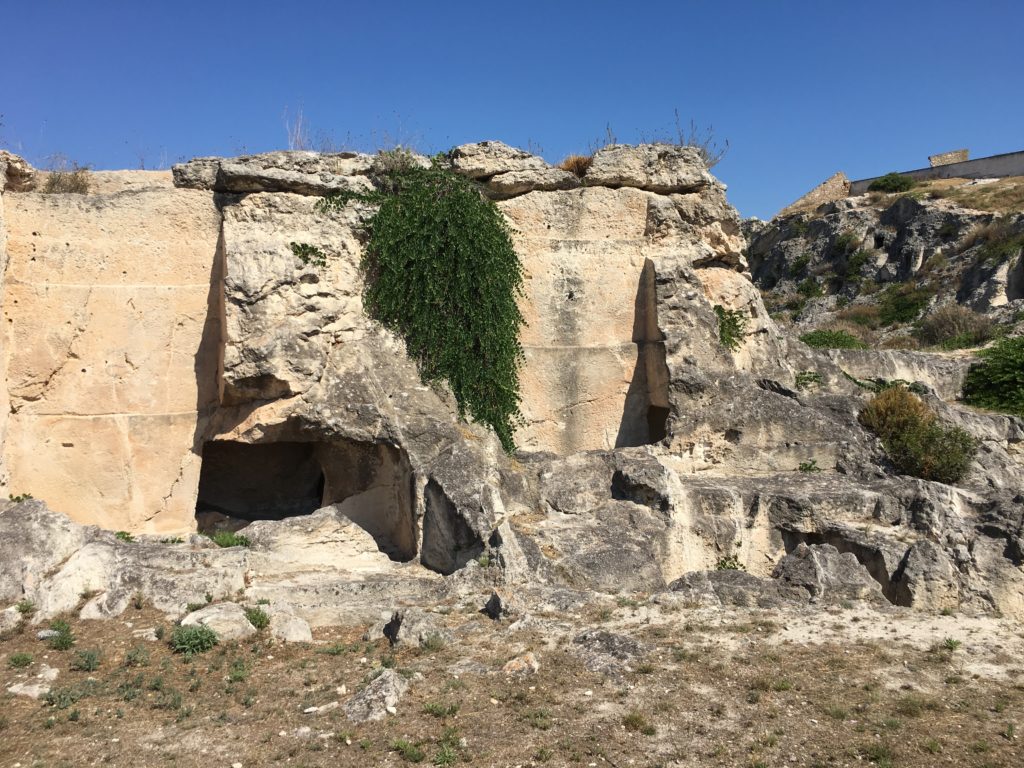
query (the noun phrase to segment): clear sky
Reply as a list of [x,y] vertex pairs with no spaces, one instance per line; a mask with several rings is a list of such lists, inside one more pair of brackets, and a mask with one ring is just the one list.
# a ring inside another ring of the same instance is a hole
[[263,151],[287,147],[286,118],[303,112],[313,141],[369,150],[396,140],[432,152],[470,141],[496,139],[538,151],[552,163],[604,140],[609,129],[621,143],[675,134],[675,111],[730,142],[730,151],[714,172],[729,185],[729,197],[743,215],[766,218],[838,169],[857,179],[927,165],[928,154],[967,146],[974,157],[1024,149],[1024,4],[1023,0],[747,1],[717,0],[636,1],[382,2],[175,0],[0,0],[4,61],[0,74],[0,143],[43,167],[54,152],[96,168],[159,168],[192,156]]

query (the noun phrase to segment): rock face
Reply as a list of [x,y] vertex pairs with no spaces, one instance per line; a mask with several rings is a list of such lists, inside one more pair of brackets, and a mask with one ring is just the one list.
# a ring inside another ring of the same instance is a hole
[[[234,159],[204,158],[174,168],[175,189],[137,186],[85,197],[5,193],[4,376],[11,411],[4,448],[10,494],[31,493],[47,501],[0,502],[0,609],[24,597],[37,602],[37,620],[71,609],[91,617],[121,613],[137,593],[176,616],[190,603],[236,595],[317,626],[398,618],[394,639],[420,643],[438,629],[426,609],[447,597],[479,608],[496,587],[530,595],[535,606],[587,600],[593,592],[673,592],[672,600],[769,605],[855,599],[934,609],[955,606],[1024,617],[1022,423],[1016,419],[973,412],[947,401],[961,368],[924,358],[890,359],[885,370],[923,380],[929,404],[979,438],[981,450],[960,488],[897,476],[857,417],[867,397],[842,368],[873,364],[814,351],[783,334],[747,278],[739,219],[694,150],[670,146],[606,147],[579,180],[520,150],[489,141],[454,149],[448,162],[479,183],[511,223],[525,272],[521,428],[513,457],[481,426],[461,424],[449,391],[423,385],[400,340],[369,319],[362,310],[360,203],[328,217],[313,210],[320,194],[371,187],[387,157],[278,153]],[[197,519],[240,532],[252,546],[220,549],[192,533]],[[601,638],[581,641],[600,666],[627,664]],[[327,266],[305,264],[291,252],[291,242],[311,242],[324,249]],[[739,318],[734,344],[723,343],[720,314]],[[134,542],[59,515],[139,534]],[[491,615],[526,611],[502,596]],[[119,225],[129,213],[150,218],[134,228]],[[743,565],[747,574],[728,575],[722,565]],[[181,543],[170,543],[156,531],[181,533]]]
[[52,195],[8,192],[3,195],[3,223],[6,228],[2,281],[3,345],[2,357],[4,418],[9,414],[3,448],[9,494],[32,493],[80,521],[133,531],[179,531],[189,527],[194,511],[194,489],[198,481],[203,427],[216,404],[219,328],[217,305],[219,215],[209,194],[172,188],[164,177],[163,186],[81,195]]
[[[833,319],[856,318],[852,322],[864,322],[865,310],[877,304],[883,290],[908,284],[924,291],[928,307],[961,304],[1000,322],[1013,322],[1024,307],[1024,215],[1017,213],[1000,214],[964,208],[950,200],[905,196],[864,195],[823,204],[814,210],[777,216],[770,224],[751,229],[748,255],[754,282],[767,292],[766,301],[780,311],[802,305],[795,319],[798,328],[809,330]],[[905,327],[882,331],[883,338],[905,333]]]

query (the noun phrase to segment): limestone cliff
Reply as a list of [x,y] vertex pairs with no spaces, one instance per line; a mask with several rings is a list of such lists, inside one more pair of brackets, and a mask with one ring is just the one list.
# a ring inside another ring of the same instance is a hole
[[[0,507],[0,556],[20,564],[0,573],[0,598],[45,589],[27,576],[41,561],[66,598],[84,585],[101,593],[90,611],[117,612],[133,590],[157,590],[160,557],[177,573],[193,558],[224,577],[215,587],[289,599],[297,612],[324,622],[354,595],[415,595],[475,578],[531,587],[659,591],[686,574],[737,561],[757,577],[770,577],[783,557],[805,544],[850,552],[891,603],[935,609],[960,605],[1024,615],[1022,425],[1019,419],[970,411],[949,401],[951,369],[900,362],[932,407],[978,436],[983,448],[959,488],[900,476],[856,418],[866,395],[844,375],[855,362],[808,349],[787,337],[769,315],[746,270],[739,219],[693,149],[664,145],[599,149],[582,179],[496,141],[459,147],[449,155],[453,169],[476,180],[509,219],[525,271],[523,414],[516,456],[506,456],[487,429],[458,422],[450,392],[423,385],[401,342],[362,311],[360,203],[331,218],[313,211],[319,195],[372,189],[376,158],[367,155],[283,152],[229,159],[203,158],[175,167],[172,188],[166,175],[114,174],[91,196],[5,193],[4,353],[11,412],[3,449],[10,493],[30,493],[78,521],[144,534],[192,532],[197,525],[248,526],[255,543],[250,553],[211,552],[196,538],[162,551],[155,537],[130,546],[98,531],[64,527],[33,503]],[[18,523],[60,532],[64,554],[89,547],[93,560],[19,554]],[[721,343],[716,306],[739,313],[745,329],[734,350]],[[327,267],[302,264],[289,249],[291,241],[317,242],[327,254]],[[180,589],[163,604],[188,602]],[[797,386],[812,373],[819,386]]]

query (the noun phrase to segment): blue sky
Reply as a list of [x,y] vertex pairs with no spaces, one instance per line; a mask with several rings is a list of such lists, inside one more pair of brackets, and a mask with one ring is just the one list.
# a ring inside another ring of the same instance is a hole
[[394,140],[436,152],[467,141],[494,139],[537,150],[552,162],[604,139],[608,126],[621,143],[675,133],[675,111],[730,142],[730,151],[714,172],[729,185],[729,198],[745,216],[767,217],[839,168],[855,179],[927,165],[927,154],[966,146],[977,156],[1024,149],[1024,63],[1021,58],[1024,5],[1020,0],[803,2],[680,0],[673,2],[404,2],[286,2],[0,0],[5,64],[0,75],[0,143],[42,166],[54,152],[97,168],[161,167],[191,156],[263,151],[287,146],[285,117],[303,111],[311,138],[368,149]]

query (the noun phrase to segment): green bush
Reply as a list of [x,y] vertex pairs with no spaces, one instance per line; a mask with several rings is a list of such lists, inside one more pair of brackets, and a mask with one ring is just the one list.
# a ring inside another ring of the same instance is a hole
[[720,343],[732,352],[740,348],[746,330],[747,318],[741,310],[729,310],[720,305],[715,305],[713,309],[718,319]]
[[828,330],[820,329],[803,334],[799,337],[802,342],[813,348],[828,349],[867,349],[866,345],[850,333],[840,330]]
[[797,285],[797,292],[802,296],[808,299],[821,296],[824,292],[816,279],[812,277],[807,277]]
[[860,246],[862,241],[852,232],[843,232],[836,237],[832,245],[832,255],[841,257],[850,254]]
[[429,168],[418,167],[409,155],[389,152],[376,181],[380,191],[372,195],[342,194],[323,199],[317,208],[322,212],[337,211],[353,200],[379,204],[379,209],[364,221],[369,233],[362,264],[366,280],[363,304],[370,315],[405,340],[408,355],[417,362],[422,379],[427,383],[447,381],[455,397],[460,415],[491,426],[507,452],[514,451],[513,433],[523,420],[519,407],[519,367],[524,357],[518,335],[524,321],[516,300],[522,294],[523,270],[511,240],[511,231],[497,206],[483,195],[477,185],[448,169],[443,158],[435,158]]
[[879,305],[879,320],[883,326],[889,326],[899,323],[908,323],[915,320],[928,303],[934,294],[934,290],[930,288],[917,288],[911,282],[888,287],[881,295]]
[[788,274],[790,278],[797,278],[805,274],[810,263],[811,258],[810,254],[805,253],[793,260],[788,269]]
[[1003,338],[993,346],[978,353],[982,359],[980,363],[973,365],[968,372],[964,387],[964,400],[971,405],[1008,413],[1024,417],[1024,336]]
[[892,193],[908,191],[916,186],[916,182],[910,177],[894,172],[890,172],[883,176],[875,179],[868,187],[868,191],[872,191]]
[[217,645],[218,641],[216,633],[210,628],[203,625],[177,626],[171,636],[169,643],[171,648],[174,652],[183,654],[188,658],[196,654],[208,651]]
[[101,657],[99,650],[83,650],[76,652],[75,657],[69,666],[73,670],[90,672],[99,669]]
[[210,539],[220,547],[225,548],[240,546],[243,547],[250,547],[251,541],[245,536],[229,531],[219,531],[212,534],[206,534]]
[[17,652],[11,654],[8,659],[8,667],[12,669],[21,669],[29,666],[33,661],[32,655],[28,653]]
[[52,649],[60,651],[68,650],[75,644],[76,640],[70,626],[67,621],[60,619],[55,619],[50,624],[50,629],[57,633],[49,638],[49,645]]
[[268,614],[260,608],[247,608],[245,612],[246,617],[250,624],[257,630],[261,630],[269,626],[270,618]]
[[115,537],[119,540],[129,543],[134,541],[134,536],[130,533],[124,530],[115,532]]
[[879,392],[859,415],[860,423],[879,436],[887,455],[900,473],[944,483],[953,484],[960,480],[969,468],[977,449],[977,441],[964,430],[942,423],[921,400],[902,386],[894,386]]

